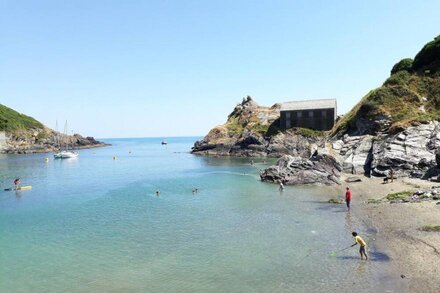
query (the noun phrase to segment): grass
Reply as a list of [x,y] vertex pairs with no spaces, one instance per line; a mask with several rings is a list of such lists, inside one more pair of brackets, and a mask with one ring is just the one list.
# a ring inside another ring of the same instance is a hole
[[420,230],[428,232],[440,232],[440,225],[426,225],[422,227],[421,226]]
[[325,135],[325,132],[323,131],[319,131],[306,128],[295,128],[294,131],[297,134],[299,134],[306,137],[321,137]]
[[40,128],[40,129],[44,128],[43,124],[42,124],[33,118],[23,114],[21,114],[14,110],[5,106],[0,104],[0,131],[13,132],[19,130],[23,130]]
[[413,192],[409,191],[401,191],[403,192],[392,193],[388,194],[385,198],[389,201],[402,199],[406,199],[407,198],[413,194]]
[[238,122],[238,118],[236,117],[230,117],[225,125],[229,133],[233,134],[233,135],[242,133],[244,129],[244,127]]
[[412,125],[419,123],[424,123],[434,120],[439,120],[440,113],[440,37],[439,36],[429,43],[418,53],[413,63],[411,59],[403,59],[394,66],[391,72],[391,76],[386,80],[382,86],[370,92],[365,96],[361,100],[352,110],[337,122],[332,131],[332,135],[345,131],[357,130],[357,121],[362,120],[372,122],[385,117],[390,120],[389,128],[385,127],[381,125],[372,123],[371,129],[368,130],[370,134],[380,131],[388,131],[391,133],[395,133]]

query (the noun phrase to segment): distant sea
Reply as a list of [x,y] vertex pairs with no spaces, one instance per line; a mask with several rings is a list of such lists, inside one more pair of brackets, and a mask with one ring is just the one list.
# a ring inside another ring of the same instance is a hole
[[[350,231],[357,230],[372,244],[373,237],[358,220],[346,212],[344,205],[328,205],[322,195],[327,189],[314,186],[287,187],[282,193],[275,184],[259,182],[259,170],[271,163],[256,158],[252,166],[247,159],[220,158],[196,156],[188,153],[197,137],[167,138],[168,145],[161,145],[159,138],[107,139],[112,146],[81,151],[78,159],[54,160],[52,154],[18,155],[1,155],[0,163],[0,292],[377,292],[386,290],[379,274],[387,265],[379,261],[359,261],[358,248],[335,252],[353,243]],[[2,191],[11,186],[14,177],[20,177],[23,185],[32,185],[32,190],[16,191]]]

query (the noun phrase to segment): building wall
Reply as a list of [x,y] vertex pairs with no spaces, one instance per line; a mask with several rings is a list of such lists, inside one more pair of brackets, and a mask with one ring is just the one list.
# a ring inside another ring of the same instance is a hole
[[335,120],[335,108],[330,108],[328,109],[302,110],[286,111],[280,111],[280,127],[284,129],[295,127],[308,128],[322,131],[329,130],[333,127]]

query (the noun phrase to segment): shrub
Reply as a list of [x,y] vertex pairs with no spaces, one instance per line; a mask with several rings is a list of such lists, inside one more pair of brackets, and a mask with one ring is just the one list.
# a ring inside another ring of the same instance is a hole
[[411,76],[409,72],[405,70],[402,70],[392,75],[385,81],[384,85],[407,85]]
[[392,200],[403,199],[404,199],[412,195],[414,193],[410,191],[401,191],[403,192],[391,193],[386,196],[386,199],[390,201]]
[[406,58],[404,59],[403,59],[394,65],[391,71],[391,75],[392,75],[398,72],[403,71],[411,72],[412,71],[412,67],[414,60],[411,58]]
[[437,36],[434,40],[426,44],[419,53],[415,56],[413,64],[413,70],[429,70],[430,74],[440,70],[440,36]]

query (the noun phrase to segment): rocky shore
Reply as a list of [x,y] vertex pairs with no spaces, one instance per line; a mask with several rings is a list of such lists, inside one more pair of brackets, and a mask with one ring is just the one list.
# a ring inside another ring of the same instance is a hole
[[70,135],[63,135],[48,128],[43,129],[39,128],[23,131],[18,131],[11,134],[7,134],[6,139],[6,143],[2,146],[0,146],[0,153],[13,154],[44,153],[49,152],[53,152],[57,150],[66,146],[71,149],[80,149],[100,147],[107,146],[108,144],[95,140],[93,137],[84,137],[78,134]]
[[321,141],[321,137],[309,137],[302,135],[294,130],[281,132],[278,128],[278,121],[280,113],[280,105],[276,104],[271,107],[267,107],[259,106],[252,98],[248,96],[241,103],[237,105],[229,116],[226,123],[215,127],[201,140],[196,142],[191,150],[192,154],[218,156],[253,157],[279,157],[286,155],[309,157],[316,146]]

